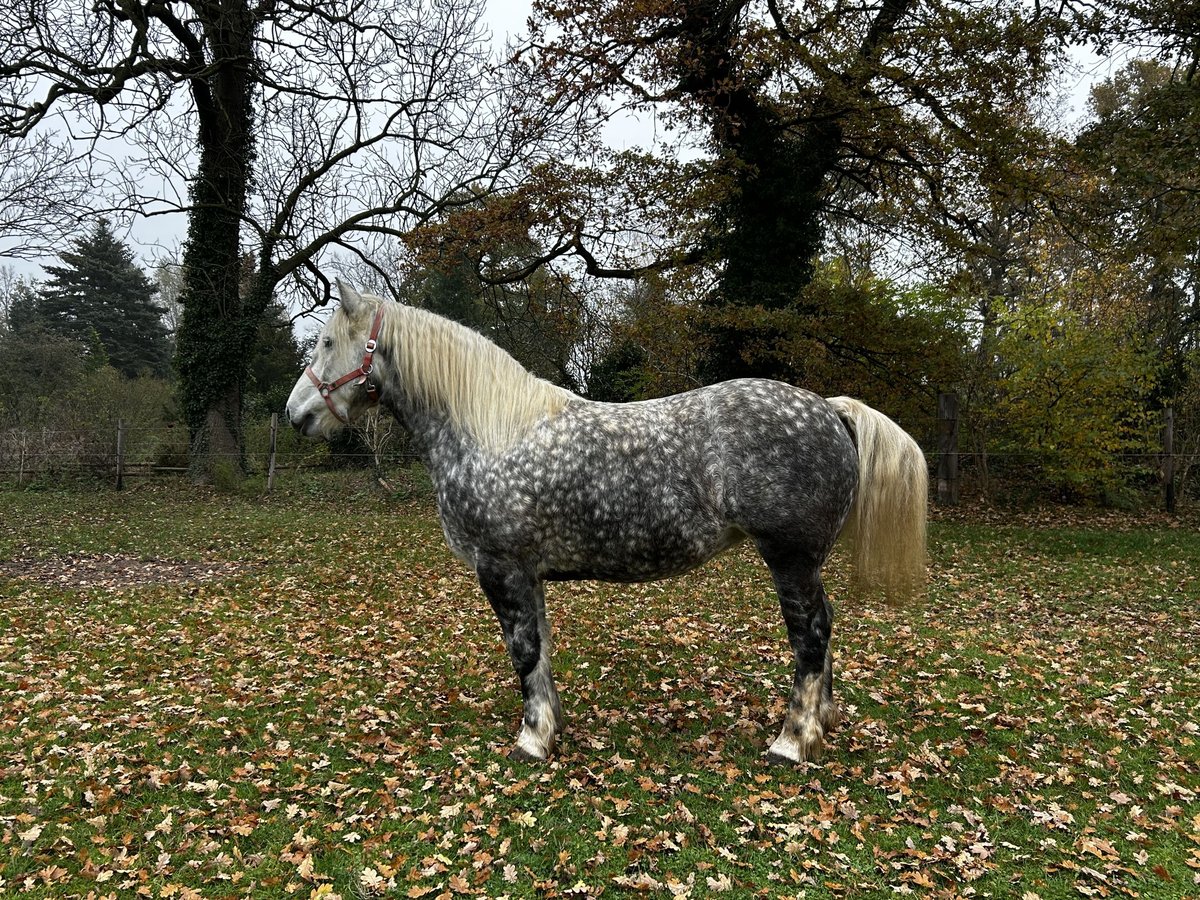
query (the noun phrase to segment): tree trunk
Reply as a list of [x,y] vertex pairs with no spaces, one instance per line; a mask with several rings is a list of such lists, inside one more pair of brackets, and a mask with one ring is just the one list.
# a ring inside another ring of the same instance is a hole
[[681,26],[690,54],[678,63],[681,74],[678,90],[705,105],[715,142],[735,160],[735,192],[718,215],[715,246],[725,265],[718,290],[710,298],[702,326],[707,345],[700,375],[706,381],[738,377],[796,378],[795,365],[772,351],[786,335],[788,312],[811,317],[820,311],[803,306],[802,290],[813,279],[815,260],[825,241],[823,219],[828,176],[835,168],[843,147],[845,118],[873,76],[881,50],[912,5],[912,0],[884,0],[846,71],[831,75],[814,97],[805,121],[788,121],[781,117],[764,75],[749,76],[738,59],[739,23],[746,0],[708,0],[690,6]]
[[229,480],[239,480],[244,466],[245,458],[240,418],[241,410],[241,397],[239,391],[230,391],[229,395],[209,408],[202,427],[191,432],[190,467],[192,477],[196,482],[225,484]]
[[205,76],[190,81],[198,115],[199,166],[190,188],[192,205],[183,261],[182,317],[177,337],[176,364],[180,377],[182,401],[191,439],[191,470],[197,480],[210,480],[217,465],[241,468],[245,459],[242,443],[242,397],[248,362],[253,353],[258,315],[242,298],[243,265],[239,233],[249,189],[254,150],[251,91],[256,19],[244,0],[231,0],[220,9],[210,8],[203,24],[203,43],[210,61]]

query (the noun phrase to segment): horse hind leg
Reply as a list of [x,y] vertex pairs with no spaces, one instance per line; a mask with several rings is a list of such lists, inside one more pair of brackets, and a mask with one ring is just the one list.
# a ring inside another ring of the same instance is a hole
[[[834,697],[833,688],[833,663],[832,646],[830,642],[826,649],[823,677],[823,689],[822,700],[818,714],[826,734],[841,722],[841,709]],[[826,597],[824,602],[827,608],[826,613],[831,623],[834,616],[831,602]]]
[[523,700],[523,719],[515,746],[508,758],[520,761],[544,761],[551,754],[562,728],[561,704],[551,669],[551,643],[542,585],[536,577],[514,568],[482,561],[476,568],[480,583],[500,623],[506,646],[521,685]]
[[820,561],[803,552],[784,552],[760,544],[760,549],[772,572],[795,663],[793,682],[787,710],[780,734],[767,751],[767,759],[774,763],[790,764],[819,758],[823,748],[825,735],[837,722],[839,715],[832,691],[833,680],[830,644],[833,610],[820,578]]

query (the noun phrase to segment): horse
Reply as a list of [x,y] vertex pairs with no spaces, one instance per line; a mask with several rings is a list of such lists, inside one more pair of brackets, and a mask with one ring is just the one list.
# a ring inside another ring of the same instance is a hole
[[745,539],[753,542],[771,572],[795,662],[791,692],[781,732],[765,753],[768,761],[788,765],[819,758],[827,731],[837,722],[830,643],[833,612],[820,571],[842,530],[851,538],[857,584],[899,596],[919,590],[924,580],[927,468],[919,446],[898,424],[860,401],[845,397],[825,398],[778,381],[740,378],[657,399],[623,403],[593,402],[534,375],[480,333],[430,312],[366,294],[338,281],[339,304],[318,337],[312,359],[287,400],[287,418],[304,437],[330,437],[379,403],[409,431],[433,481],[443,531],[450,549],[472,569],[497,618],[521,688],[524,714],[510,759],[536,763],[550,757],[563,726],[562,707],[551,669],[551,635],[543,584],[566,579],[637,582],[681,575]]

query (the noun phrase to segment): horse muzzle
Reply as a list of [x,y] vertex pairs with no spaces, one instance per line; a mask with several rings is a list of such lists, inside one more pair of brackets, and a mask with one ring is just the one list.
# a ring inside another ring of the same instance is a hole
[[289,407],[285,413],[292,427],[303,436],[311,438],[319,436],[319,429],[318,416],[311,412],[306,412],[294,414]]

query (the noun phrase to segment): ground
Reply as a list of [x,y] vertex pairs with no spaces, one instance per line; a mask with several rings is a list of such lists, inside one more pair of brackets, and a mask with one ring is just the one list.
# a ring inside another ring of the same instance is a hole
[[49,556],[32,552],[30,548],[19,548],[17,557],[0,561],[0,578],[78,590],[93,588],[129,588],[152,585],[192,583],[232,577],[242,573],[244,566],[231,562],[202,563],[140,557],[116,553],[68,553]]
[[975,509],[934,516],[927,598],[900,608],[852,595],[840,556],[829,567],[838,694],[846,714],[820,764],[772,769],[761,758],[784,712],[791,662],[765,570],[745,545],[686,578],[645,585],[559,584],[548,592],[566,727],[558,755],[540,767],[510,761],[521,697],[489,609],[471,575],[449,555],[427,500],[396,500],[336,483],[246,499],[175,486],[124,492],[0,493],[7,524],[0,536],[0,894],[28,897],[431,897],[758,897],[1183,898],[1200,896],[1200,549],[1195,520],[1049,508],[1018,514]]

